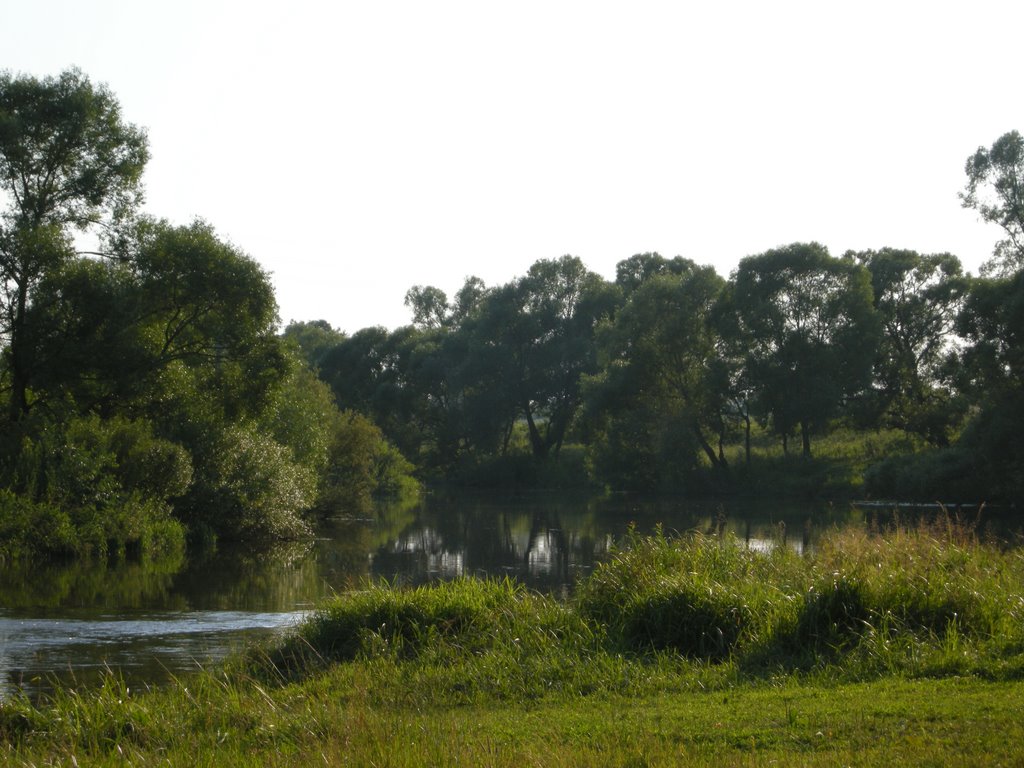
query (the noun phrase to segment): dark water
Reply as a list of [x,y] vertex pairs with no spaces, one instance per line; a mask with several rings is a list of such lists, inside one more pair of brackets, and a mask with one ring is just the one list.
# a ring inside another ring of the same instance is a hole
[[265,552],[229,546],[157,563],[56,564],[0,569],[0,699],[20,687],[34,693],[57,681],[64,685],[94,681],[108,668],[125,676],[131,684],[158,683],[196,667],[211,665],[246,643],[271,637],[288,629],[323,598],[373,580],[415,584],[467,575],[511,577],[539,590],[565,596],[631,527],[648,533],[660,525],[668,532],[699,531],[734,535],[753,549],[784,545],[800,552],[812,549],[823,531],[847,525],[864,525],[875,513],[844,506],[786,504],[732,505],[675,501],[641,502],[622,497],[596,499],[537,496],[430,497],[412,506],[383,508],[362,518],[329,520],[316,542],[278,546]]

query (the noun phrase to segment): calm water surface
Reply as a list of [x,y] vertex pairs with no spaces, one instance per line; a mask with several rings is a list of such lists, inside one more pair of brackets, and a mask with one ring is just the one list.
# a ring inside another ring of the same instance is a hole
[[132,684],[159,683],[191,669],[216,662],[246,643],[268,638],[287,630],[323,598],[375,579],[410,585],[463,576],[509,576],[539,590],[565,596],[579,577],[586,575],[631,526],[644,533],[656,529],[732,534],[754,549],[783,545],[800,552],[812,549],[822,532],[835,527],[863,524],[875,513],[827,505],[732,505],[680,501],[639,502],[623,497],[593,499],[544,496],[429,497],[414,506],[383,508],[365,518],[328,520],[317,542],[279,546],[267,551],[227,547],[158,563],[72,564],[0,569],[0,698],[20,688],[36,693],[55,681],[65,684],[94,681],[107,669],[118,671]]

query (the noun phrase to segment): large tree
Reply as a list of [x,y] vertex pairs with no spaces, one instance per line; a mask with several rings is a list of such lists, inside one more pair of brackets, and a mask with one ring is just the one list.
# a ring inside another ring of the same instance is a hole
[[27,358],[31,360],[36,401],[52,407],[59,398],[69,399],[77,410],[164,419],[176,401],[202,392],[201,400],[229,420],[258,414],[271,391],[283,377],[289,364],[284,359],[283,342],[276,334],[277,308],[269,278],[256,262],[218,238],[210,226],[202,222],[176,227],[163,222],[144,220],[136,223],[133,237],[117,253],[118,259],[75,259],[48,273],[38,284],[26,317]]
[[842,403],[868,385],[878,334],[878,319],[872,305],[871,276],[851,259],[831,258],[826,248],[816,243],[797,243],[742,259],[733,279],[733,302],[750,350],[747,359],[750,379],[771,418],[774,429],[784,438],[799,427],[804,456],[811,456],[811,433],[823,429]]
[[599,322],[613,313],[618,300],[618,291],[598,275],[587,270],[579,258],[566,255],[560,259],[536,261],[524,277],[490,293],[477,314],[473,331],[477,339],[471,352],[491,361],[499,376],[506,401],[526,422],[531,447],[535,457],[542,458],[559,451],[571,421],[580,406],[580,377],[597,370],[595,330]]
[[26,319],[35,288],[47,275],[75,257],[72,232],[107,226],[134,207],[141,195],[140,178],[148,156],[145,132],[122,120],[119,103],[106,87],[94,84],[78,70],[69,70],[58,76],[43,79],[0,73],[0,193],[5,204],[0,216],[0,335],[5,347],[6,384],[9,390],[8,418],[19,421],[31,408],[28,396],[32,377]]

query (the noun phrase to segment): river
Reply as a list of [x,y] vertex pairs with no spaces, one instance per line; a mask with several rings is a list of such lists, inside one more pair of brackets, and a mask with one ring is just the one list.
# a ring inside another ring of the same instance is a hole
[[660,525],[667,532],[699,531],[732,535],[753,549],[787,546],[801,553],[813,548],[822,532],[837,526],[862,525],[874,514],[845,505],[787,503],[751,505],[674,500],[640,501],[622,496],[596,498],[537,495],[485,495],[452,497],[428,496],[414,505],[387,505],[363,516],[326,520],[316,541],[281,545],[264,550],[229,545],[157,562],[39,564],[0,568],[0,699],[21,688],[33,694],[52,686],[93,682],[110,669],[137,685],[159,683],[198,667],[215,664],[244,644],[270,639],[290,628],[324,598],[376,579],[407,585],[466,576],[512,577],[539,591],[565,596],[632,527],[646,534]]

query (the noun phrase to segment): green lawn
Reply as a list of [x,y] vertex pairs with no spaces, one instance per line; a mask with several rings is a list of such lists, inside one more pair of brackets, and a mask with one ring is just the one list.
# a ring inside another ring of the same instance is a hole
[[249,685],[220,689],[209,680],[195,699],[181,689],[121,701],[120,707],[131,714],[118,731],[115,700],[108,698],[106,732],[76,731],[70,724],[51,732],[24,733],[0,752],[0,760],[16,765],[87,765],[255,765],[494,766],[819,765],[1024,765],[1024,684],[983,682],[975,679],[915,680],[886,679],[873,682],[829,685],[818,683],[748,684],[725,690],[664,693],[638,697],[614,695],[555,697],[525,704],[494,702],[462,706],[402,706],[374,704],[360,698],[359,673],[270,691]]

